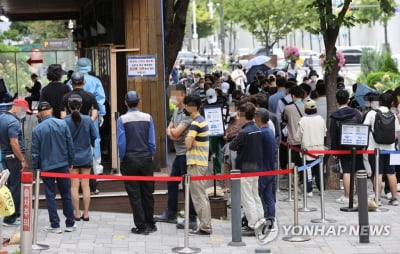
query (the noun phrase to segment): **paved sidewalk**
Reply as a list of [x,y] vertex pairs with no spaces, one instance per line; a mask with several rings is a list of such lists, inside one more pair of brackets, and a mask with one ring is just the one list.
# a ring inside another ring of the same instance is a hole
[[[287,192],[280,191],[277,196],[277,216],[279,223],[279,234],[275,240],[265,245],[260,245],[254,237],[242,237],[247,246],[241,247],[231,247],[227,245],[231,240],[231,226],[230,221],[212,220],[213,234],[209,236],[189,236],[189,246],[201,248],[201,253],[214,253],[223,254],[233,253],[238,254],[253,253],[257,250],[270,250],[270,253],[341,253],[400,253],[400,206],[387,206],[387,200],[382,199],[383,207],[388,208],[388,212],[374,213],[369,213],[369,224],[390,224],[390,236],[370,236],[370,244],[359,244],[358,236],[350,236],[346,233],[339,236],[312,236],[310,241],[297,243],[283,241],[284,226],[293,224],[293,203],[278,201],[287,196]],[[32,253],[44,253],[48,254],[55,253],[93,253],[97,254],[108,253],[118,254],[135,253],[172,253],[171,248],[184,245],[184,231],[176,229],[175,224],[157,223],[158,231],[147,236],[130,234],[130,230],[133,225],[132,214],[125,214],[98,212],[90,212],[90,222],[77,222],[78,230],[71,233],[53,234],[38,230],[38,243],[50,245],[50,249],[42,252],[36,251]],[[341,195],[343,191],[326,191],[326,217],[336,219],[335,225],[358,225],[358,213],[349,213],[338,211],[343,205],[335,203],[335,199]],[[299,213],[299,224],[313,225],[309,219],[320,218],[320,199],[318,193],[314,193],[314,197],[308,199],[309,207],[316,207],[319,211],[304,213]],[[39,210],[39,229],[49,224],[47,210]],[[3,227],[3,236],[8,237],[20,228]],[[18,249],[18,246],[12,245],[5,248],[11,253]],[[302,207],[302,201],[299,201],[299,207]],[[63,212],[59,210],[59,216]]]

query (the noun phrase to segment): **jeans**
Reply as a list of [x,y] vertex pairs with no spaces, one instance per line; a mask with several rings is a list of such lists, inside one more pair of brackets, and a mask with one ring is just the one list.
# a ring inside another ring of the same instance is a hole
[[[306,169],[302,172],[307,172],[306,174],[307,182],[307,191],[308,193],[312,191],[312,177],[315,177],[316,184],[318,189],[320,190],[320,179],[319,168],[319,164],[316,165],[315,165],[311,168],[311,172],[312,176],[311,175],[311,180],[309,180],[308,172],[307,169]],[[306,164],[309,164],[313,162],[314,161],[308,161],[307,159]]]
[[[173,181],[167,182],[168,188],[168,207],[167,216],[170,218],[176,218],[178,209],[179,182]],[[186,155],[177,155],[172,165],[170,176],[184,176],[187,172]],[[196,222],[196,214],[191,197],[189,197],[190,202],[189,205],[189,218],[190,222]],[[185,189],[185,184],[184,187]]]
[[[134,222],[137,228],[141,230],[146,228],[148,226],[154,226],[155,224],[153,219],[154,211],[154,200],[153,196],[154,188],[154,181],[124,181],[126,190],[127,191],[133,213]],[[127,176],[153,176],[153,165],[151,157],[139,158],[131,158],[125,157],[121,164],[121,171],[122,175]]]
[[8,178],[7,182],[7,186],[11,192],[14,203],[15,209],[15,213],[9,216],[5,217],[4,218],[4,222],[7,223],[14,223],[16,220],[20,215],[20,211],[21,205],[20,207],[21,191],[21,169],[22,167],[20,161],[16,158],[3,158],[3,162],[4,168],[9,170],[10,172],[9,178]]
[[[57,178],[47,177],[43,177],[42,180],[43,180],[46,199],[50,222],[52,228],[60,228],[60,219],[57,212],[57,208],[55,186],[55,182],[57,182],[57,186],[62,199],[63,213],[66,218],[65,225],[66,223],[66,227],[72,227],[75,223],[74,210],[71,198],[71,182],[69,178]],[[58,168],[45,172],[68,173],[70,172],[67,166]]]
[[274,186],[275,180],[275,176],[261,176],[263,177],[259,177],[259,193],[263,208],[264,212],[264,218],[268,219],[275,220],[275,191]]

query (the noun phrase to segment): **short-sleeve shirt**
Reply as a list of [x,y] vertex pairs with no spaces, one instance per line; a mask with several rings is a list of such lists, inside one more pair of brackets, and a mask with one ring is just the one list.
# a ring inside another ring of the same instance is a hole
[[64,95],[61,106],[60,111],[65,111],[69,114],[71,113],[68,107],[68,98],[73,94],[77,94],[81,96],[82,98],[82,107],[80,111],[83,115],[90,115],[92,109],[100,110],[99,109],[98,104],[93,94],[84,90],[80,88],[75,88],[74,90]]
[[[367,114],[363,123],[369,125],[370,125],[369,141],[368,150],[371,150],[377,148],[384,150],[395,150],[395,143],[389,144],[380,144],[376,143],[372,133],[374,132],[374,127],[376,112],[375,110],[370,110]],[[398,120],[396,116],[395,123],[395,131],[398,132],[400,131],[400,125]],[[390,110],[386,107],[381,106],[378,108],[382,113],[386,113]]]
[[14,115],[8,112],[4,112],[6,113],[0,114],[0,143],[2,154],[3,157],[7,155],[9,155],[13,154],[13,152],[10,143],[10,138],[18,138],[19,143],[21,152],[25,154],[25,150],[24,139],[22,135],[22,130],[21,128],[19,119]]
[[176,152],[176,155],[185,155],[186,153],[185,138],[188,132],[188,128],[192,121],[192,119],[184,114],[183,108],[176,108],[173,113],[173,114],[171,122],[174,128],[179,127],[177,126],[182,125],[186,127],[186,129],[182,134],[182,138],[176,141],[173,141]]
[[193,120],[189,128],[188,137],[194,137],[195,142],[192,148],[187,150],[187,165],[208,166],[209,144],[209,131],[208,124],[205,120],[203,116],[199,115]]

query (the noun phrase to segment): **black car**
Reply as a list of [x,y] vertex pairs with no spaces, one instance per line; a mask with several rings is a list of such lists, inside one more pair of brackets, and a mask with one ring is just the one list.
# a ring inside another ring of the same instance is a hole
[[342,52],[345,58],[345,64],[360,64],[360,62],[362,54],[362,50],[360,49],[352,49],[348,48],[350,49],[341,49],[340,52]]

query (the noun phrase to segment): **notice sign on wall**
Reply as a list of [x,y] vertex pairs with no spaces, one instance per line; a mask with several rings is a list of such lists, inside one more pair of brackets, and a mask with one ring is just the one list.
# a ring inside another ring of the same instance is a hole
[[343,124],[341,127],[341,145],[345,145],[357,147],[364,147],[368,146],[369,130],[369,125],[355,124]]
[[127,69],[128,77],[156,77],[156,57],[154,56],[130,56],[128,57],[127,58]]

